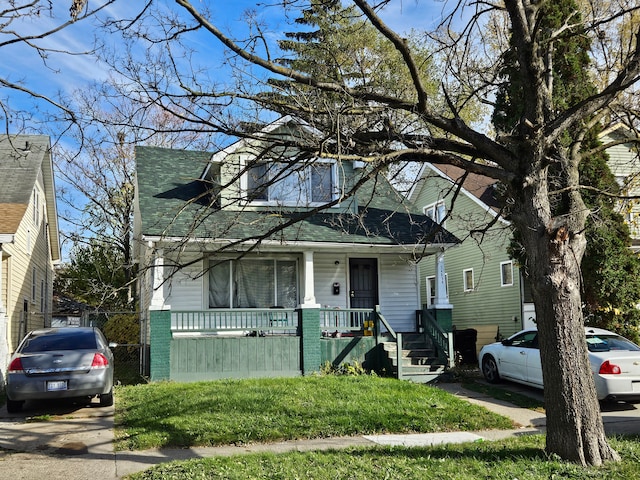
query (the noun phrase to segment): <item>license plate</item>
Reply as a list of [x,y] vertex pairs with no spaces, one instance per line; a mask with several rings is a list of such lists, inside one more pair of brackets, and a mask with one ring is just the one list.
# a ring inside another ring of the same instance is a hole
[[67,382],[66,380],[64,381],[48,381],[47,384],[47,391],[60,391],[67,390]]

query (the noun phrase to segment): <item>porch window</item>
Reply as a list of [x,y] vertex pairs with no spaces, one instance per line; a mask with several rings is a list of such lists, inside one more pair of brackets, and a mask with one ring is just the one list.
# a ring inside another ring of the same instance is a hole
[[249,169],[246,178],[246,187],[248,200],[254,202],[265,202],[270,204],[289,205],[293,206],[325,203],[335,199],[336,185],[335,163],[315,161],[307,164],[277,162],[256,164]]
[[512,261],[507,261],[505,262],[501,262],[500,266],[501,270],[501,286],[513,286],[513,266]]
[[463,272],[464,291],[467,292],[474,291],[474,274],[473,269],[465,269]]
[[288,308],[295,308],[298,303],[298,289],[297,264],[295,260],[255,259],[241,259],[239,260],[226,260],[218,263],[212,262],[209,272],[209,308],[266,308],[277,306]]

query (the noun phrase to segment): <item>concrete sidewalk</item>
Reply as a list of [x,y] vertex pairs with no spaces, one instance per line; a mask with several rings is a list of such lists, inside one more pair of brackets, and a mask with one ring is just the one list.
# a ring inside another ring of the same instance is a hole
[[[544,430],[544,415],[497,401],[493,398],[464,389],[457,383],[444,383],[437,386],[471,402],[485,407],[492,411],[512,418],[519,427],[512,430],[495,430],[480,432],[458,432],[402,435],[371,435],[322,439],[287,441],[274,443],[202,448],[164,449],[113,452],[113,408],[101,408],[96,405],[86,408],[76,408],[58,411],[38,421],[25,421],[25,415],[10,415],[3,411],[0,421],[0,477],[18,480],[31,480],[35,478],[45,478],[49,480],[85,480],[90,478],[113,479],[144,470],[154,465],[174,460],[264,452],[282,452],[338,449],[350,447],[380,445],[407,446],[425,446],[499,439],[517,435],[539,432]],[[38,410],[24,412],[38,420]]]
[[489,410],[512,419],[516,428],[509,430],[490,430],[478,432],[458,432],[378,435],[367,435],[352,437],[340,437],[261,444],[204,448],[170,449],[133,452],[115,452],[117,475],[122,476],[143,470],[149,466],[177,459],[201,458],[219,455],[234,455],[246,453],[267,452],[281,453],[295,451],[302,452],[314,450],[327,450],[363,446],[382,445],[416,447],[490,440],[498,440],[515,436],[545,432],[546,420],[544,414],[525,409],[464,388],[459,383],[440,383],[435,386],[477,405],[484,407]]
[[517,407],[485,395],[465,389],[458,383],[443,383],[436,386],[470,402],[512,419],[516,427],[511,430],[494,430],[475,432],[446,432],[442,433],[369,435],[350,437],[337,437],[325,439],[300,440],[263,444],[181,449],[166,449],[147,451],[115,452],[116,474],[121,476],[140,471],[153,465],[177,459],[203,458],[213,456],[227,456],[246,453],[269,452],[281,453],[285,452],[339,449],[360,446],[385,445],[414,447],[501,439],[519,435],[544,432],[546,421],[544,414]]

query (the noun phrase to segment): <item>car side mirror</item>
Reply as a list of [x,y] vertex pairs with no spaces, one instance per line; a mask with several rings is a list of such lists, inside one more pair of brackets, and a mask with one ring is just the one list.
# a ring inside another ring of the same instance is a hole
[[505,346],[511,346],[513,342],[513,341],[509,339],[505,339],[504,341],[503,339],[501,343]]

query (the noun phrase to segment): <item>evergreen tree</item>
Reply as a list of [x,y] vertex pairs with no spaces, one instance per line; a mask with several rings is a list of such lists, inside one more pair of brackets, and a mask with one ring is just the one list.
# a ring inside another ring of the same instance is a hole
[[[400,111],[382,113],[374,100],[358,101],[345,90],[355,88],[374,98],[376,94],[393,95],[408,102],[416,102],[416,93],[407,67],[401,55],[353,6],[346,7],[338,0],[311,0],[308,6],[295,21],[299,30],[285,33],[285,39],[278,41],[283,54],[277,62],[290,69],[302,72],[321,82],[337,83],[345,86],[344,93],[319,90],[315,85],[306,86],[287,79],[272,78],[269,82],[273,90],[262,97],[281,114],[293,114],[311,124],[330,125],[333,130],[341,132],[344,140],[339,147],[345,153],[367,150],[378,153],[390,151],[395,132],[388,126],[400,127],[406,135],[415,126],[409,115]],[[437,70],[424,43],[410,35],[405,39],[417,54],[422,82],[429,93],[434,108],[442,97],[438,92]],[[371,138],[354,132],[387,130],[387,137],[373,142]],[[464,112],[466,116],[477,115],[477,110],[467,106]],[[416,136],[425,136],[425,131],[415,131]]]
[[[586,228],[589,241],[581,264],[583,283],[583,295],[586,323],[614,330],[637,339],[638,335],[636,328],[640,319],[636,306],[640,301],[640,261],[629,248],[631,241],[628,229],[621,215],[616,212],[615,196],[621,192],[607,164],[608,156],[606,152],[599,150],[601,126],[596,123],[581,142],[580,184],[589,188],[582,193],[585,204],[591,211]],[[551,58],[552,66],[549,79],[554,85],[554,105],[564,108],[575,104],[595,91],[593,82],[589,75],[589,38],[585,35],[575,35],[573,31],[569,38],[555,41]],[[513,70],[515,57],[519,52],[513,47],[505,54],[504,80],[497,95],[497,101],[492,120],[500,135],[509,135],[523,116],[522,106],[511,100],[520,98],[524,93]],[[577,6],[573,0],[546,3],[544,7],[548,12],[544,17],[546,24],[540,27],[555,32],[571,15],[579,15]],[[526,264],[526,255],[518,247],[517,235],[511,252],[521,263]],[[558,194],[556,200],[556,213],[560,215],[567,206],[564,195]],[[577,139],[567,134],[562,142],[570,149]],[[559,192],[566,186],[556,180],[555,186]]]

